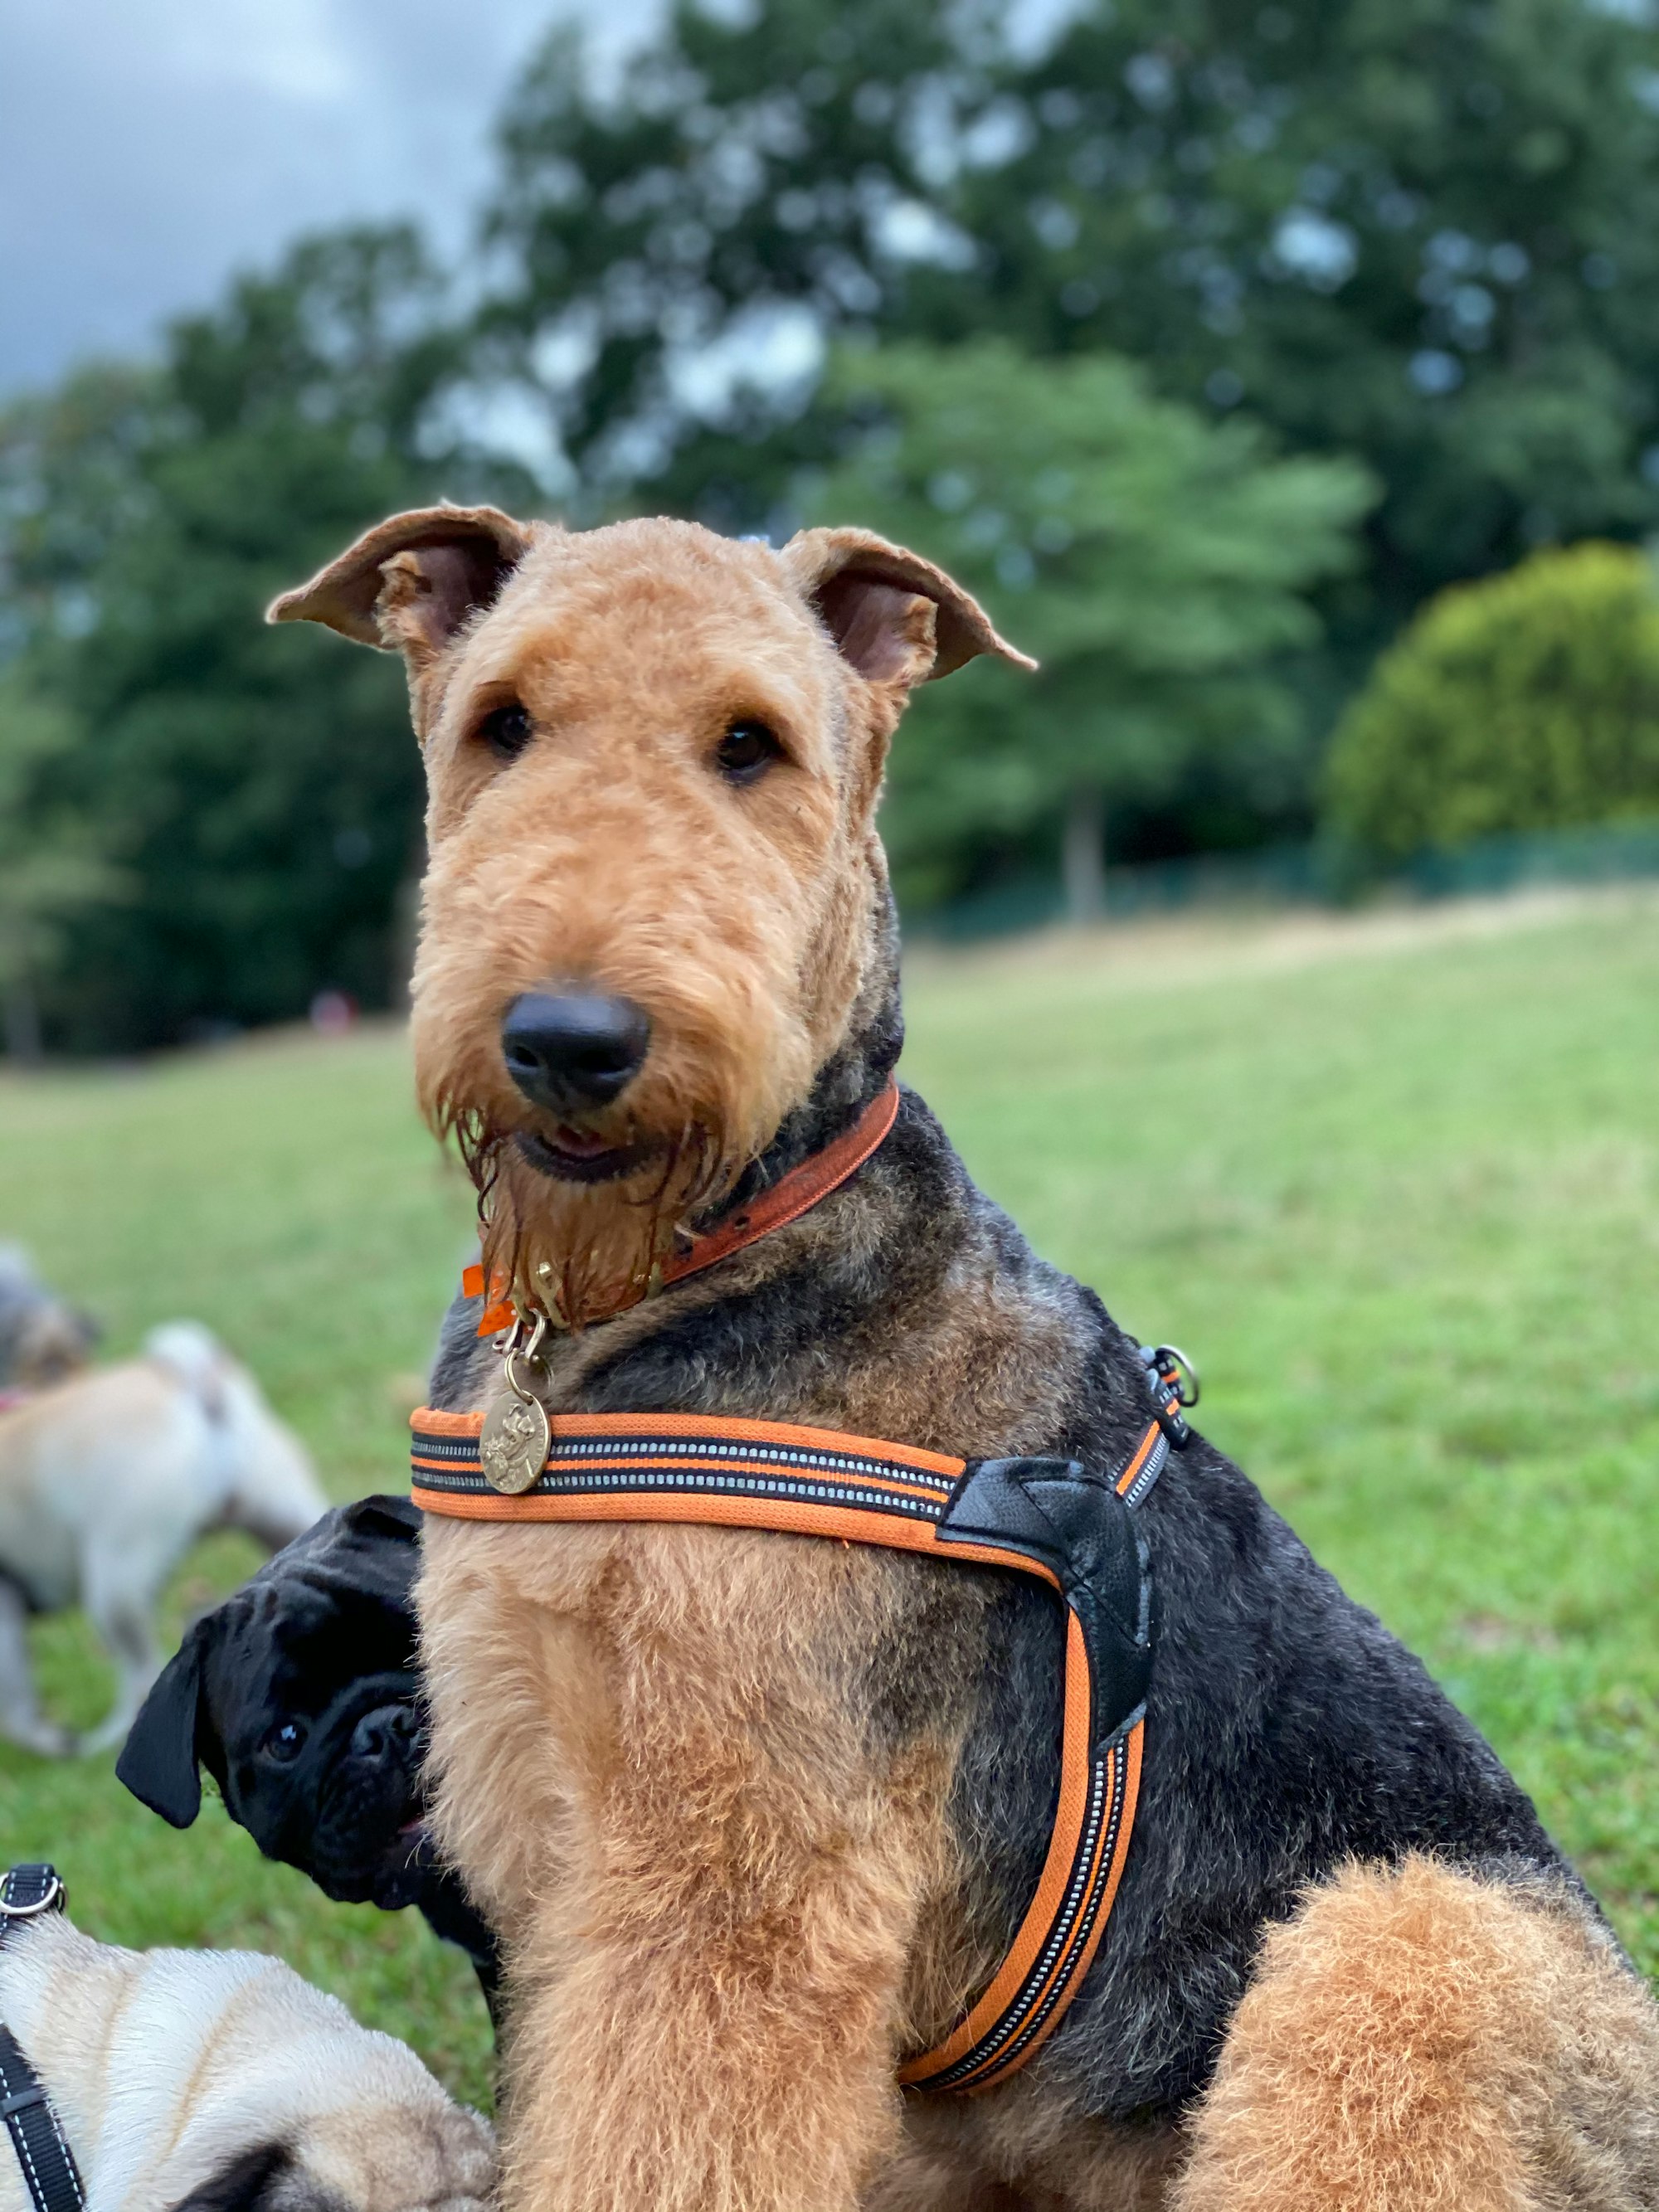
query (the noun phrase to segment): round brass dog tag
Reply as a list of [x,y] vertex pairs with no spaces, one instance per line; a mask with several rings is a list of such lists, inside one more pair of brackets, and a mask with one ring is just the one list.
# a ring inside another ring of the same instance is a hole
[[544,1468],[551,1443],[549,1415],[539,1400],[509,1391],[486,1414],[480,1437],[480,1463],[485,1480],[499,1492],[514,1496],[532,1489]]

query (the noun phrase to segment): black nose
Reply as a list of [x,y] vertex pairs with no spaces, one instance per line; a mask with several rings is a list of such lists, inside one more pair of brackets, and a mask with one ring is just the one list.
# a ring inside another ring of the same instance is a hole
[[376,1708],[358,1720],[350,1738],[350,1755],[356,1759],[378,1765],[395,1756],[406,1763],[418,1735],[418,1724],[413,1707],[404,1702]]
[[612,996],[526,994],[512,1002],[503,1017],[501,1036],[506,1066],[514,1083],[531,1103],[556,1113],[574,1113],[610,1103],[620,1094],[644,1062],[651,1027],[646,1013],[628,999]]

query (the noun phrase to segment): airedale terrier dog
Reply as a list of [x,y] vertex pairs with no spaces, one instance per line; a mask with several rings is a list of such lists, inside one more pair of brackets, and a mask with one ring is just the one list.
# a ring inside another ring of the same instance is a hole
[[921,1098],[893,1085],[902,1036],[894,915],[874,817],[888,745],[913,686],[984,653],[1019,659],[969,595],[927,562],[856,529],[807,530],[779,550],[664,520],[579,532],[449,507],[389,520],[273,610],[403,653],[430,782],[429,848],[413,1029],[424,1110],[459,1139],[481,1195],[483,1270],[450,1316],[422,1430],[423,1626],[441,1844],[505,1938],[509,1987],[505,2189],[510,2212],[920,2212],[1026,2205],[1103,2212],[1437,2212],[1659,2205],[1659,2014],[1523,1793],[1418,1662],[1325,1574],[1235,1466],[1185,1426],[1179,1363],[1139,1347],[975,1189]]

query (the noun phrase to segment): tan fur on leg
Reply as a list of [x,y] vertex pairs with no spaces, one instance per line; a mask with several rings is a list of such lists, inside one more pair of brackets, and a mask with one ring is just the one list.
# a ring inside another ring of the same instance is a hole
[[1036,2212],[1031,2199],[986,2176],[971,2160],[957,2157],[933,2144],[907,2141],[884,2166],[878,2178],[860,2202],[860,2212]]
[[1180,2212],[1632,2212],[1659,2203],[1659,2012],[1583,1911],[1563,1893],[1479,1881],[1419,1858],[1395,1871],[1355,1867],[1313,1895],[1299,1917],[1267,1936],[1260,1972],[1237,2014],[1212,2091],[1195,2119],[1194,2159],[1172,2201]]
[[[884,1565],[851,1549],[692,1528],[470,1529],[432,1528],[423,1591],[444,1841],[509,1935],[508,2201],[529,2212],[612,2212],[647,2203],[665,2212],[732,2212],[761,2206],[848,2207],[897,2133],[893,2037],[921,1898],[941,1880],[944,1785],[956,1746],[927,1738],[883,1753],[869,1746],[854,1694],[859,1670],[892,1600]],[[463,1698],[462,1684],[490,1686],[488,1697]]]
[[1185,2150],[1183,2139],[1172,2124],[1121,2124],[1080,2116],[1066,2099],[1037,2087],[1027,2075],[985,2100],[918,2098],[907,2104],[905,2143],[866,2197],[863,2212],[1158,2212]]

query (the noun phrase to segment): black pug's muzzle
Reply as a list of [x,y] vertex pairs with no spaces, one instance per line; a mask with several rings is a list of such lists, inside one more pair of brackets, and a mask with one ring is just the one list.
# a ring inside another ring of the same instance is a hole
[[407,1674],[398,1670],[361,1677],[312,1721],[283,1719],[270,1732],[252,1759],[228,1763],[224,1796],[231,1816],[249,1830],[266,1856],[299,1866],[333,1899],[399,1910],[417,1901],[436,1864],[423,1825],[421,1771],[426,1748],[426,1731]]

